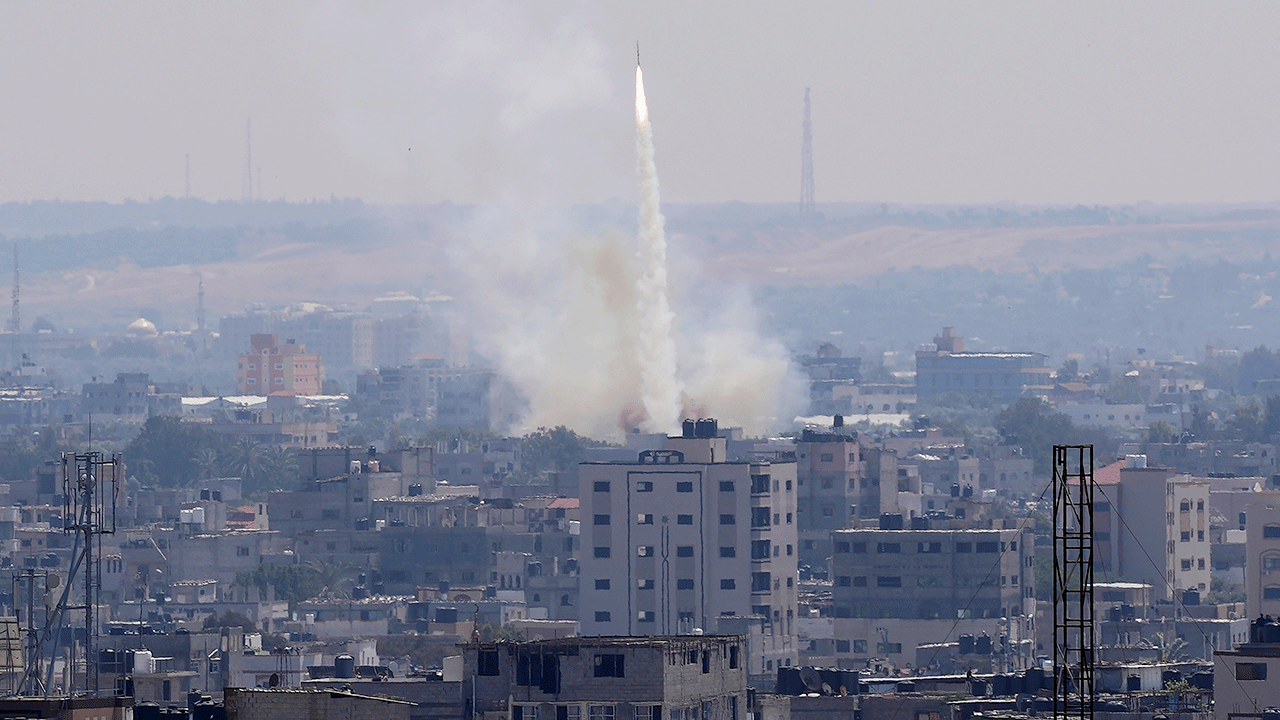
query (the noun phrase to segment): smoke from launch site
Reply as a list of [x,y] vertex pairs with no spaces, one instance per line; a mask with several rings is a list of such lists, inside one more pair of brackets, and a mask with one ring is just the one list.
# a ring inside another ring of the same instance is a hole
[[[452,294],[467,318],[474,351],[515,384],[528,406],[513,432],[560,424],[592,437],[617,439],[634,428],[657,432],[673,431],[682,416],[710,416],[755,433],[789,425],[803,395],[781,344],[761,336],[747,289],[718,283],[698,271],[699,262],[671,236],[680,264],[669,268],[650,122],[637,103],[634,145],[628,142],[627,53],[604,47],[584,12],[547,13],[457,2],[435,5],[408,24],[392,13],[384,23],[376,8],[351,9],[359,16],[337,21],[327,13],[326,32],[336,35],[348,24],[377,35],[380,54],[407,69],[389,80],[384,73],[348,63],[334,96],[345,99],[335,129],[352,148],[385,143],[386,134],[439,137],[434,150],[417,156],[429,143],[413,142],[419,199],[431,201],[456,181],[489,199],[472,208],[465,221],[439,231],[443,238],[405,237],[406,242],[443,242],[445,262],[436,272],[440,289]],[[617,188],[618,204],[639,202],[638,227],[619,221],[584,223],[573,207],[584,186]],[[363,118],[359,99],[373,93],[396,94],[403,116]],[[441,27],[486,27],[485,38],[455,37]],[[451,119],[443,96],[468,105],[468,112]],[[472,122],[477,107],[491,111],[489,124]],[[394,131],[371,137],[353,130],[369,127]],[[637,102],[642,102],[642,77],[637,68]]]

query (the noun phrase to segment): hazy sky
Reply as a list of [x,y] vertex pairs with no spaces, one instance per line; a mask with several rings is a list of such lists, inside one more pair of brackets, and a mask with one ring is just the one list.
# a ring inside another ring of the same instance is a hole
[[632,97],[634,42],[640,39],[665,201],[793,201],[798,198],[801,101],[805,85],[812,87],[818,201],[1093,203],[1280,200],[1280,3],[1048,2],[680,2],[538,3],[516,2],[119,2],[7,2],[0,5],[0,200],[145,198],[182,194],[184,155],[190,152],[193,194],[204,199],[239,199],[245,162],[245,119],[252,116],[254,170],[266,198],[357,196],[373,202],[514,200],[533,203],[636,199]]

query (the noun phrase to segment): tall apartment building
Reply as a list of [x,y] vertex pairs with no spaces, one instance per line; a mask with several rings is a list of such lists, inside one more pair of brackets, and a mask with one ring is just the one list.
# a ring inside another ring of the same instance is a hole
[[956,641],[959,635],[985,632],[994,639],[1005,637],[1004,647],[1015,667],[1030,660],[1033,648],[1035,603],[1033,582],[1034,534],[1030,528],[1017,529],[949,530],[856,529],[833,532],[832,587],[837,660],[842,667],[858,667],[872,657],[887,658],[897,664],[915,663],[917,645]]
[[1256,618],[1262,615],[1280,616],[1280,492],[1266,491],[1253,494],[1245,507],[1246,554],[1245,567],[1246,608],[1248,617]]
[[253,309],[221,318],[219,322],[220,342],[224,348],[232,350],[243,348],[255,334],[275,334],[296,339],[327,359],[330,368],[339,371],[359,370],[373,366],[374,344],[374,320],[367,314],[333,309],[316,303],[299,303],[282,310]]
[[797,502],[797,525],[801,563],[824,565],[831,552],[831,532],[848,527],[857,514],[860,481],[864,480],[862,451],[856,433],[836,426],[830,433],[805,428],[796,444]]
[[1030,394],[1047,394],[1052,387],[1050,379],[1053,370],[1046,364],[1047,355],[1033,352],[965,352],[963,338],[955,335],[954,328],[947,327],[934,340],[935,349],[916,351],[916,389],[918,399],[923,400],[942,394],[980,395],[1006,401]]
[[753,646],[749,672],[760,674],[796,662],[794,626],[797,591],[796,463],[726,462],[726,438],[716,436],[715,421],[686,422],[685,436],[668,438],[664,450],[641,451],[636,462],[590,462],[579,465],[582,530],[581,534],[580,621],[583,635],[668,635],[694,632],[719,633],[721,623],[738,629],[744,616],[761,619],[767,634]]
[[[1119,471],[1119,494],[1111,492],[1115,485],[1098,484],[1104,493],[1095,496],[1095,534],[1105,526],[1108,536],[1096,550],[1106,565],[1108,556],[1118,558],[1118,576],[1127,581],[1150,583],[1157,598],[1173,599],[1173,593],[1188,590],[1208,592],[1210,579],[1209,509],[1210,482],[1178,474],[1172,469],[1142,467],[1146,459],[1139,456]],[[1104,523],[1098,523],[1099,510],[1119,513],[1120,519],[1103,518]],[[1112,549],[1108,543],[1118,539],[1120,543]]]
[[291,338],[281,345],[278,334],[253,334],[250,339],[250,351],[239,355],[237,365],[237,388],[240,395],[269,395],[277,393],[292,395],[317,395],[321,393],[323,374],[321,355],[306,352],[306,346],[295,343]]

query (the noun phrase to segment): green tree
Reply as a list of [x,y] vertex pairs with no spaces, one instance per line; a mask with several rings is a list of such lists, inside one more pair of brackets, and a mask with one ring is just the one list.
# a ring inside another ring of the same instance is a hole
[[1213,439],[1215,432],[1214,422],[1211,414],[1207,411],[1203,410],[1197,405],[1193,405],[1192,410],[1192,420],[1190,424],[1189,429],[1194,439],[1198,441],[1205,441]]
[[1175,428],[1169,423],[1163,420],[1159,420],[1149,425],[1148,438],[1148,442],[1154,444],[1173,443],[1175,438]]
[[1262,442],[1264,437],[1264,421],[1261,409],[1256,402],[1250,401],[1236,408],[1226,422],[1224,431],[1229,438],[1251,442]]
[[531,477],[537,477],[547,472],[566,472],[576,468],[578,464],[586,460],[588,448],[608,446],[604,443],[582,436],[561,425],[550,429],[541,427],[523,437],[521,449],[523,473]]
[[229,610],[221,616],[216,613],[206,618],[201,627],[206,630],[227,627],[239,627],[243,628],[245,632],[257,632],[258,628],[257,624],[246,616],[233,610]]
[[1019,447],[1033,459],[1035,471],[1043,477],[1051,473],[1052,447],[1057,444],[1076,444],[1082,442],[1085,436],[1066,415],[1057,412],[1046,402],[1038,398],[1020,398],[1015,404],[997,413],[995,423],[1003,444]]
[[183,422],[180,418],[163,416],[148,419],[137,436],[125,447],[123,454],[128,474],[136,477],[145,484],[155,484],[168,487],[188,486],[201,476],[201,467],[196,458],[203,455],[202,450],[212,449],[216,452],[221,445],[220,437],[202,426]]
[[1252,393],[1258,380],[1280,378],[1280,355],[1271,351],[1263,344],[1256,348],[1243,354],[1240,358],[1238,369],[1238,387],[1242,393]]
[[1108,402],[1114,404],[1138,404],[1145,403],[1146,390],[1141,386],[1136,377],[1128,376],[1122,376],[1114,381],[1101,392],[1101,397]]
[[270,564],[262,564],[250,572],[238,574],[234,583],[243,588],[256,587],[265,597],[269,586],[274,586],[276,599],[288,602],[292,610],[300,602],[319,596],[325,588],[325,583],[328,578],[317,568],[307,564],[292,565]]
[[1078,360],[1072,359],[1066,359],[1057,371],[1057,382],[1062,383],[1075,382],[1080,379]]
[[315,578],[321,587],[315,596],[326,598],[350,598],[351,589],[355,586],[354,576],[358,569],[355,565],[328,562],[321,560],[314,560],[306,563],[315,573]]

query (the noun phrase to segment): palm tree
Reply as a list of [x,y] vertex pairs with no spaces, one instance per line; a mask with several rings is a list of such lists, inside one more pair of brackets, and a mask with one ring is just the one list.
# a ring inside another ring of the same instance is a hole
[[239,477],[247,483],[251,483],[261,474],[262,464],[262,447],[255,439],[248,437],[241,437],[236,440],[229,449],[225,467],[235,476]]
[[1159,653],[1160,662],[1177,662],[1186,658],[1188,643],[1185,639],[1179,637],[1167,638],[1163,632],[1156,632],[1149,638],[1144,638],[1138,646],[1145,649],[1156,649]]
[[306,565],[314,570],[321,585],[321,589],[318,596],[322,598],[333,599],[350,599],[351,589],[356,585],[352,576],[358,568],[353,565],[329,562],[322,560],[307,561]]
[[218,453],[213,448],[199,448],[192,458],[192,462],[194,462],[198,468],[203,479],[211,479],[218,466],[219,460]]

